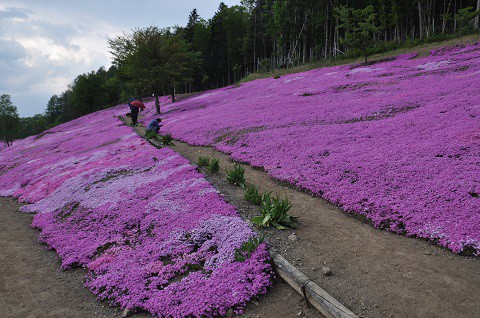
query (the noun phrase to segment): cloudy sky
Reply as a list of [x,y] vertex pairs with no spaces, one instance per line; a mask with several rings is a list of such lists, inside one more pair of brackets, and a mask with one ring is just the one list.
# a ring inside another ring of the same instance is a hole
[[[62,93],[77,75],[95,70],[103,66],[110,67],[110,56],[108,52],[107,40],[125,32],[129,33],[132,29],[150,26],[166,27],[176,25],[185,26],[191,9],[196,8],[201,18],[210,19],[218,7],[220,0],[50,0],[1,0],[0,5],[0,94],[9,94],[21,117],[25,117],[44,112],[49,99],[52,95]],[[229,6],[240,4],[240,0],[223,0]]]

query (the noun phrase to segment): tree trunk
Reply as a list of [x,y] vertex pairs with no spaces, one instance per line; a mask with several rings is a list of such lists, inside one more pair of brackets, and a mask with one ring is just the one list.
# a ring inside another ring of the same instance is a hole
[[[457,28],[457,23],[456,16],[454,13],[453,18],[454,16],[454,33],[456,32]],[[455,14],[457,12],[457,1],[454,1],[454,10],[453,10]]]
[[418,4],[419,22],[419,36],[421,40],[424,36],[424,15],[421,1],[418,1],[417,4]]
[[[479,29],[480,28],[480,24],[479,19],[480,19],[478,15],[477,15],[475,19],[475,28]],[[480,10],[480,0],[477,0],[477,4],[476,9],[477,11]]]
[[325,35],[324,50],[323,57],[326,59],[328,55],[328,19],[326,19],[325,26]]
[[175,86],[174,84],[171,90],[172,103],[176,101],[175,96]]
[[[256,50],[257,32],[257,14],[258,13],[254,12],[254,28],[253,45],[253,63],[255,64],[257,60],[256,54]],[[258,72],[258,69],[257,70]]]
[[446,0],[444,0],[444,4],[442,20],[442,32],[441,30],[442,36],[445,32],[447,20],[447,16],[451,2],[451,0],[450,1],[448,8],[447,10]]
[[160,108],[159,97],[157,93],[155,93],[155,101],[156,113],[159,114],[160,114]]
[[337,55],[337,54],[340,49],[340,41],[339,43],[340,36],[339,32],[340,32],[338,27],[339,23],[339,20],[340,19],[336,18],[335,23],[335,29],[334,27],[335,33],[334,38],[335,44],[334,42],[335,52],[334,56],[336,59]]
[[2,122],[3,134],[3,138],[4,142],[6,145],[5,149],[7,146],[8,148],[8,143],[6,133],[6,129],[5,118]]

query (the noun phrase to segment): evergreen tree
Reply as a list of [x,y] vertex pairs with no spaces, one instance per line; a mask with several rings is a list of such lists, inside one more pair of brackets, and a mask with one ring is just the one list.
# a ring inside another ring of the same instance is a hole
[[360,50],[365,59],[365,65],[368,65],[368,50],[374,43],[373,35],[379,33],[379,29],[375,23],[376,15],[373,6],[369,6],[363,9],[353,9],[343,6],[335,10],[336,15],[343,23],[337,27],[345,30],[344,37],[339,40],[346,46],[351,48]]
[[49,123],[48,125],[46,116],[38,114],[32,117],[20,118],[19,122],[18,135],[19,139],[25,138],[29,136],[36,135],[44,131],[49,128]]
[[454,15],[458,24],[457,31],[458,34],[464,35],[474,30],[475,26],[474,25],[475,20],[480,14],[480,10],[473,11],[473,7],[467,7],[458,11],[458,13]]
[[0,97],[0,125],[2,140],[4,141],[5,147],[7,147],[12,144],[17,135],[19,123],[19,118],[18,114],[17,109],[13,104],[10,99],[10,95],[6,94],[2,94]]
[[102,88],[106,80],[106,70],[102,67],[97,72],[93,71],[89,73],[77,76],[77,77],[71,85],[71,95],[68,101],[69,105],[68,110],[68,116],[71,118],[76,118],[93,112],[104,108],[106,100],[105,96],[105,92]]
[[185,40],[191,45],[193,45],[194,40],[195,36],[195,31],[196,27],[199,22],[199,16],[196,9],[193,9],[190,14],[189,16],[187,25],[184,30],[185,34]]
[[53,95],[50,99],[47,105],[44,116],[45,116],[45,119],[49,125],[59,124],[59,119],[62,113],[62,102],[61,98],[57,95]]
[[227,82],[226,76],[228,68],[227,69],[228,57],[228,44],[225,29],[224,21],[227,14],[227,6],[222,2],[221,2],[218,9],[210,22],[210,36],[208,46],[208,52],[206,57],[207,69],[207,74],[215,87],[225,86]]

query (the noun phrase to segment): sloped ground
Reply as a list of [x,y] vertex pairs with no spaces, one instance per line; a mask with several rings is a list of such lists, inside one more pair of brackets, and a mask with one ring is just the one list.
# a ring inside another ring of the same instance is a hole
[[[338,208],[318,198],[270,178],[267,173],[243,164],[247,182],[258,185],[261,191],[274,191],[282,197],[288,197],[293,206],[290,213],[299,217],[299,228],[280,231],[273,228],[260,231],[267,237],[273,249],[284,257],[359,316],[368,317],[445,317],[476,317],[480,307],[480,265],[478,257],[466,257],[453,254],[449,251],[423,240],[408,238],[374,228],[344,213]],[[193,163],[197,161],[199,156],[220,157],[221,165],[220,173],[212,174],[202,170],[215,187],[223,194],[228,201],[234,204],[247,220],[258,214],[258,207],[247,203],[242,189],[228,184],[225,175],[235,164],[230,157],[209,147],[192,146],[175,140],[172,148]],[[292,317],[301,312],[306,317],[316,317],[320,314],[308,310],[305,305],[301,306],[298,295],[292,295],[292,290],[281,285],[275,285],[272,293],[260,298],[259,305],[248,305],[246,313],[266,317]],[[334,276],[323,276],[322,267],[330,267]],[[137,127],[142,135],[145,128]],[[291,308],[297,309],[292,314]]]
[[85,285],[97,296],[123,308],[145,310],[155,315],[177,317],[223,315],[231,308],[239,312],[250,299],[265,292],[270,282],[271,271],[265,244],[261,244],[245,262],[234,262],[235,249],[255,234],[237,214],[234,207],[224,202],[213,187],[182,157],[168,148],[157,150],[116,119],[119,109],[115,108],[89,115],[57,127],[41,135],[20,141],[0,154],[0,196],[12,195],[29,204],[22,207],[22,211],[35,212],[32,226],[41,229],[40,239],[61,256],[63,269],[82,267],[89,269]]
[[[300,217],[300,226],[295,231],[298,241],[294,242],[287,238],[291,231],[282,232],[271,230],[265,232],[274,248],[355,312],[366,317],[475,317],[480,308],[479,298],[480,271],[477,259],[458,256],[422,241],[414,240],[379,231],[346,216],[339,210],[314,197],[275,183],[265,173],[247,167],[247,181],[260,185],[262,190],[274,190],[283,196],[288,196],[293,203],[292,214]],[[31,257],[36,255],[45,262],[45,256],[39,244],[34,242],[32,231],[17,224],[22,217],[24,226],[28,226],[28,216],[16,216],[12,210],[9,218],[15,219],[15,224],[1,221],[7,228],[3,232],[2,255],[8,258],[1,276],[2,285],[7,287],[2,292],[7,302],[2,308],[18,318],[18,313],[29,314],[35,313],[40,317],[59,317],[57,313],[66,314],[70,317],[81,317],[85,315],[112,317],[122,313],[94,302],[91,297],[79,288],[82,274],[77,272],[71,276],[66,272],[57,272],[58,263],[52,261],[53,257],[46,260],[47,265]],[[258,304],[251,304],[246,308],[247,317],[295,317],[300,311],[304,317],[319,317],[318,313],[307,308],[300,297],[284,284],[278,281],[273,290],[258,300]],[[257,213],[257,209],[245,203],[242,190],[225,184],[225,171],[233,165],[227,156],[214,152],[211,148],[193,147],[177,142],[173,149],[183,154],[193,162],[197,160],[199,155],[212,155],[222,157],[222,168],[221,173],[208,177],[243,214],[249,217]],[[326,277],[321,274],[321,266],[331,266],[334,276]],[[23,235],[30,235],[31,240],[25,240]],[[72,282],[72,276],[76,277],[77,281]]]
[[[292,199],[294,206],[292,213],[301,217],[301,225],[296,231],[297,241],[290,241],[286,236],[274,231],[266,231],[275,248],[316,281],[357,313],[372,317],[475,317],[480,309],[479,295],[480,278],[477,258],[457,256],[423,241],[409,239],[377,230],[345,215],[339,210],[323,201],[279,184],[275,184],[261,171],[249,169],[247,173],[248,181],[258,184],[265,190],[274,190]],[[2,172],[14,170],[22,176],[21,182],[8,183],[9,190],[2,193],[3,195],[25,190],[26,197],[38,199],[51,194],[69,175],[68,171],[75,173],[80,161],[67,162],[43,161],[35,153],[40,149],[28,147],[16,160],[11,160],[2,168]],[[51,223],[47,217],[38,217],[38,222],[51,227],[56,221],[60,226],[48,229],[44,238],[63,245],[61,241],[53,239],[56,231],[63,237],[69,226],[61,226],[80,210],[77,199],[84,202],[87,207],[97,197],[83,195],[91,190],[98,191],[103,187],[99,183],[115,184],[120,180],[132,176],[121,167],[100,175],[92,166],[92,175],[87,174],[74,180],[85,188],[70,195],[74,200],[72,205],[64,205]],[[108,147],[121,141],[116,139],[102,140],[98,136],[107,135],[114,131],[127,139],[134,136],[120,126],[114,127],[102,120],[101,128],[93,129],[86,133],[83,147],[90,148],[93,139],[97,146]],[[105,242],[102,238],[97,242],[94,236],[88,237],[84,228],[80,232],[68,233],[71,241],[88,238],[87,250],[94,251],[100,261],[91,265],[105,265],[101,256],[111,256],[108,252],[112,246],[98,243]],[[119,158],[131,164],[141,165],[148,159],[138,160],[136,149],[120,147],[117,151],[94,155],[83,148],[79,149],[88,165],[90,159],[105,159],[109,155],[126,154],[131,150],[131,155]],[[255,213],[252,208],[242,202],[242,190],[219,186],[230,201],[236,203],[246,216]],[[359,122],[368,126],[369,122],[388,120],[416,110],[414,106],[381,114],[373,118],[369,115]],[[234,147],[242,135],[261,133],[260,127],[253,130],[243,130],[237,135],[229,133],[216,141],[218,146]],[[33,180],[31,170],[22,170],[19,164],[23,159],[28,167],[48,163],[51,167],[40,171],[40,175],[48,175],[47,182]],[[193,161],[201,154],[213,154],[210,148],[195,148],[185,145],[178,144],[177,148]],[[247,308],[248,312],[257,313],[261,316],[276,304],[262,297],[258,306],[252,305]],[[173,104],[170,121],[167,126],[184,120],[182,113],[189,113],[187,108],[175,108],[188,100]],[[77,265],[75,257],[81,260],[88,259],[90,252],[83,250],[81,254],[72,258],[67,247],[68,260],[64,266]],[[330,265],[334,272],[333,277],[324,277],[318,271],[322,265]],[[474,152],[472,156],[461,157],[459,165],[469,164],[478,157]],[[37,205],[48,210],[61,202],[53,200],[52,206],[44,202]],[[462,100],[475,105],[475,90],[469,96]],[[127,240],[141,238],[134,233],[127,233]],[[52,149],[57,155],[65,152],[66,148]],[[333,124],[356,125],[357,120]],[[127,189],[125,201],[119,201],[123,204],[131,198]],[[137,188],[135,182],[130,182],[130,190]],[[216,123],[210,123],[208,129],[214,129]],[[111,234],[117,230],[117,226],[111,226]],[[473,146],[466,150],[476,150],[473,137]],[[467,127],[476,130],[475,123]],[[468,193],[474,199],[477,192]],[[300,97],[316,96],[309,93]],[[212,180],[222,178],[218,176],[212,176]],[[442,62],[433,66],[443,67]],[[72,137],[67,134],[66,143]],[[226,155],[222,161],[229,162]],[[120,227],[130,232],[133,229]],[[200,133],[203,127],[196,127]],[[135,211],[129,210],[133,215],[137,215]],[[350,89],[342,86],[342,91]],[[199,115],[198,122],[204,120]],[[110,195],[116,191],[106,191]],[[82,212],[78,221],[82,222]],[[84,120],[90,123],[91,117]],[[462,67],[459,72],[467,71]],[[283,293],[277,297],[285,297]],[[93,224],[98,220],[91,220]]]
[[[83,287],[83,281],[86,271],[81,269],[73,271],[60,271],[56,253],[52,251],[47,251],[45,245],[37,241],[38,232],[30,228],[32,216],[18,211],[19,206],[12,198],[0,198],[0,205],[1,209],[0,218],[1,229],[0,234],[0,317],[11,318],[27,317],[50,318],[66,317],[73,318],[87,317],[104,318],[120,317],[123,312],[117,308],[113,308],[106,303],[99,302],[92,293]],[[137,318],[150,317],[150,315],[138,315]]]
[[[480,120],[480,94],[477,86],[480,73],[480,44],[436,50],[428,57],[413,59],[416,54],[408,54],[369,66],[339,66],[255,81],[203,93],[172,104],[166,99],[162,100],[165,126],[161,129],[190,144],[212,146],[238,160],[263,169],[271,176],[324,198],[348,212],[359,215],[371,221],[374,226],[394,232],[428,239],[457,253],[477,254],[480,248]],[[146,115],[148,120],[155,116],[152,112]]]
[[[39,318],[82,318],[86,317],[99,318],[106,318],[121,317],[123,312],[117,307],[112,307],[106,302],[99,302],[92,293],[83,286],[86,270],[82,269],[63,271],[59,269],[61,263],[55,251],[47,251],[45,245],[38,242],[38,231],[31,229],[32,215],[19,212],[19,204],[10,198],[0,198],[0,222],[1,226],[0,237],[0,316],[6,318],[32,317]],[[299,312],[303,312],[306,317],[321,317],[315,310],[306,308],[302,299],[285,283],[277,281],[274,288],[260,299],[261,304],[251,303],[243,318],[260,318],[295,317]],[[140,318],[152,317],[149,313],[130,313],[129,317]],[[263,306],[268,303],[268,310]]]

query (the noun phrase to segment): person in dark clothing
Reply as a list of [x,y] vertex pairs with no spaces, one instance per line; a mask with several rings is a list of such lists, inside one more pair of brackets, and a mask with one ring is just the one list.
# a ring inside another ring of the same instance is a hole
[[128,105],[130,109],[130,111],[132,122],[132,126],[137,126],[138,124],[138,118],[139,108],[132,105],[131,102],[137,100],[134,98],[130,98],[128,102]]
[[137,126],[138,124],[138,116],[139,108],[132,106],[131,108],[131,112],[132,126]]
[[159,130],[162,125],[160,124],[161,120],[161,118],[157,118],[153,120],[148,124],[147,131],[154,131],[158,133]]

